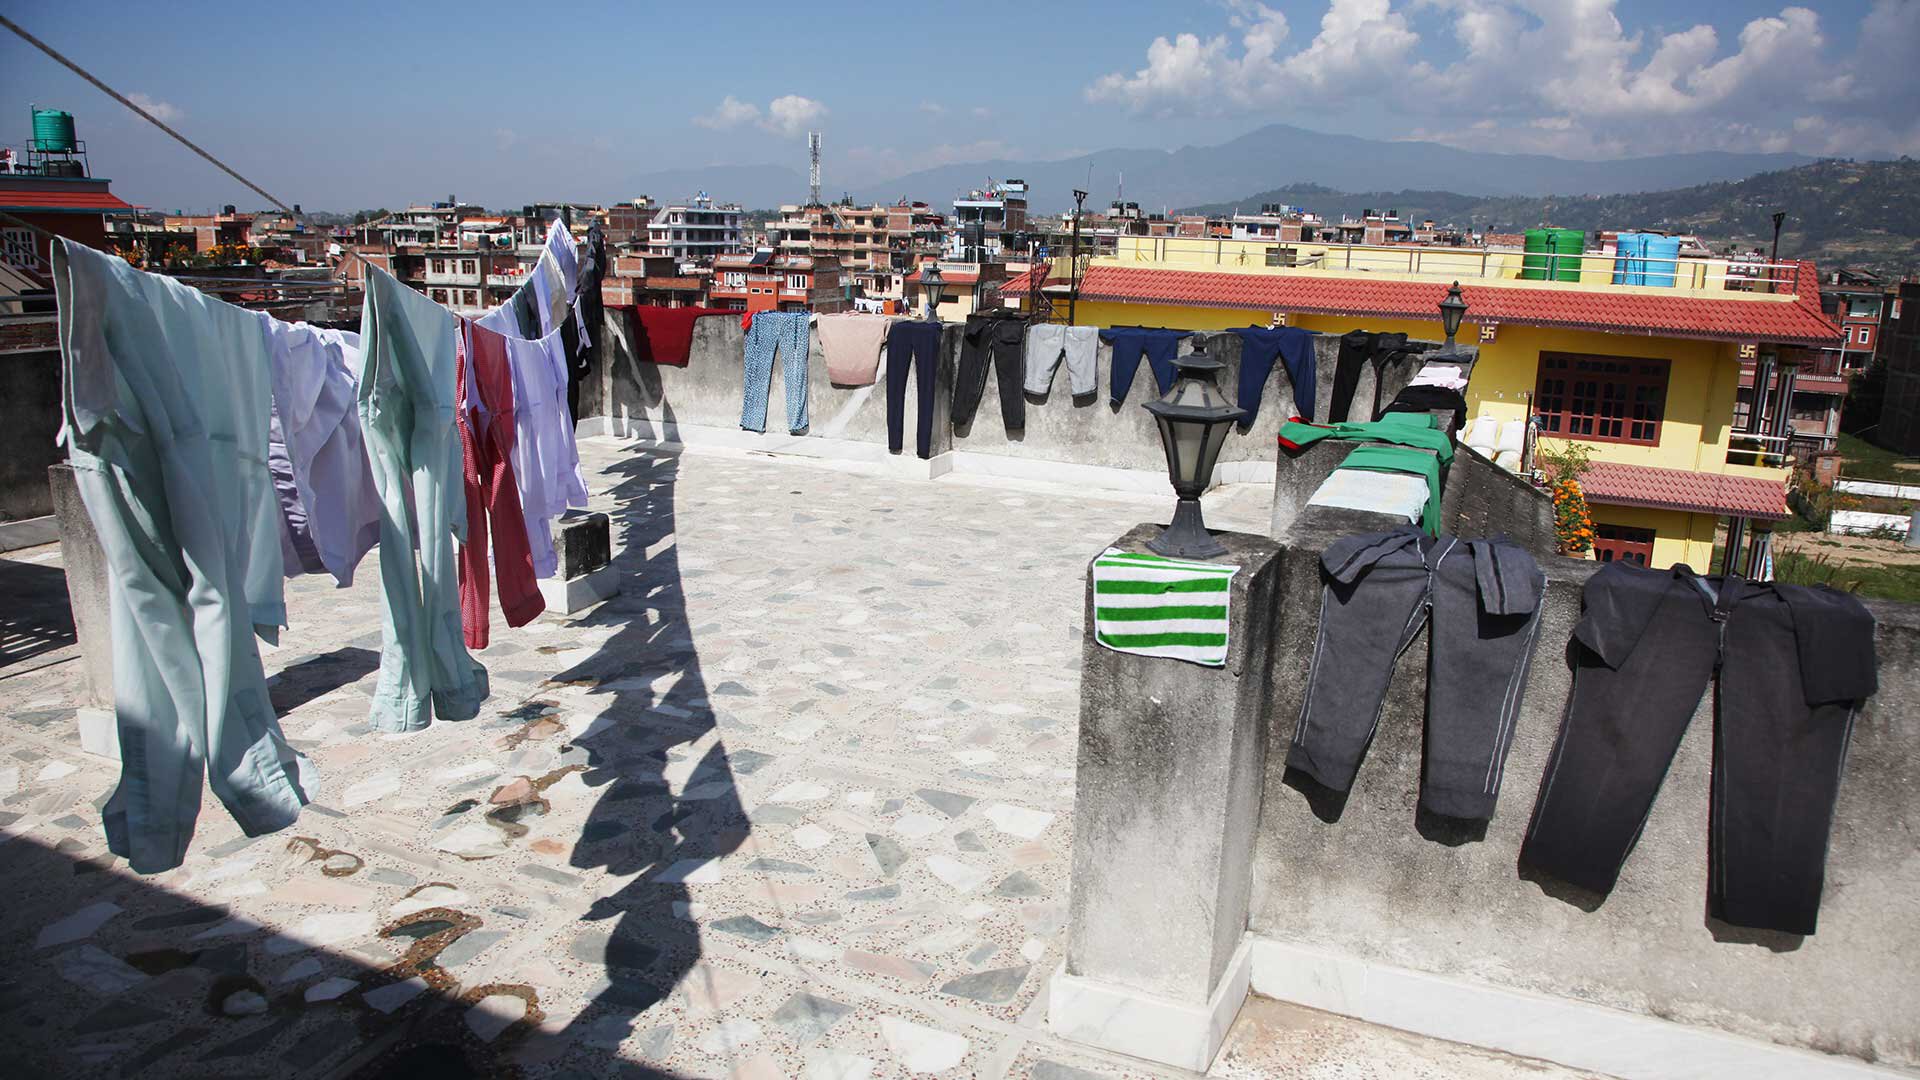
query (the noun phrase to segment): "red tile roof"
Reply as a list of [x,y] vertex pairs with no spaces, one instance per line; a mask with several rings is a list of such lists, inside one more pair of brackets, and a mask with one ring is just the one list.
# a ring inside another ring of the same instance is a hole
[[[1464,284],[1468,322],[1575,328],[1649,336],[1735,341],[1761,341],[1822,346],[1838,343],[1841,331],[1820,311],[1814,264],[1802,262],[1795,283],[1805,288],[1794,302],[1629,292]],[[1410,318],[1437,321],[1437,304],[1446,295],[1448,284],[1315,274],[1273,275],[1095,265],[1085,270],[1079,295],[1081,299],[1381,318]],[[1019,278],[1002,288],[1005,295],[1022,295],[1028,286]]]
[[67,191],[8,188],[0,191],[0,210],[13,212],[48,213],[123,213],[135,211],[135,207],[107,191]]
[[[973,284],[979,281],[980,275],[977,271],[953,270],[942,270],[941,275],[942,279],[947,285],[958,284]],[[920,284],[922,280],[920,271],[915,271],[904,279],[905,283]],[[1003,293],[1006,291],[1003,285]]]
[[1705,473],[1594,460],[1579,479],[1589,503],[1706,512],[1720,515],[1777,520],[1787,517],[1785,481],[1743,476]]

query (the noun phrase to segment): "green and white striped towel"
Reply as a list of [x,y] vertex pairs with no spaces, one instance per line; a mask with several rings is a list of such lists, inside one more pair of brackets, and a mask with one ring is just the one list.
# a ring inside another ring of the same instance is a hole
[[1226,663],[1229,625],[1228,608],[1232,579],[1240,567],[1131,553],[1109,548],[1093,562],[1095,638],[1100,645],[1122,652],[1189,661],[1218,668]]

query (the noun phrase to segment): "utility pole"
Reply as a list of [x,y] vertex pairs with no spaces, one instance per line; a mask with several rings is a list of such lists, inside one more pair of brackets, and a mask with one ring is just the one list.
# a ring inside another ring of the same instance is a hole
[[1080,286],[1080,273],[1078,260],[1081,220],[1083,213],[1084,201],[1088,194],[1085,190],[1076,189],[1072,192],[1076,206],[1072,232],[1070,250],[1071,285],[1069,299],[1069,310],[1067,324],[1071,326],[1076,325],[1077,299]]
[[1787,212],[1783,210],[1772,213],[1773,235],[1768,270],[1769,293],[1777,292],[1777,280],[1775,276],[1775,267],[1778,262],[1779,240],[1783,224],[1787,216]]

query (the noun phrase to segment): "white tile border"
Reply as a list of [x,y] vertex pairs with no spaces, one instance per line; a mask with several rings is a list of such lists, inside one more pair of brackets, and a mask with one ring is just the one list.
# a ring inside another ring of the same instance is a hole
[[581,576],[569,579],[549,578],[536,580],[537,587],[546,603],[546,613],[568,616],[615,595],[620,591],[619,577],[615,568],[609,564]]
[[1054,1035],[1105,1050],[1204,1073],[1211,1065],[1248,993],[1250,966],[1250,942],[1244,939],[1232,956],[1218,985],[1205,1005],[1163,998],[1093,979],[1068,974],[1063,965],[1050,980],[1047,1025]]
[[1380,964],[1303,944],[1254,937],[1251,943],[1253,993],[1409,1032],[1633,1080],[1886,1080],[1912,1074],[1873,1066],[1859,1060],[1778,1045],[1560,997],[1491,986]]

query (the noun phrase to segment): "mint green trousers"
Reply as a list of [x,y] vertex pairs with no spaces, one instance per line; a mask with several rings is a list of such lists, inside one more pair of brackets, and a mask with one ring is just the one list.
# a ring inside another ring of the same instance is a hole
[[433,719],[464,720],[474,717],[489,691],[486,669],[468,654],[461,633],[455,540],[465,541],[466,521],[461,452],[455,425],[457,357],[454,315],[380,269],[369,267],[363,311],[358,407],[376,485],[382,501],[380,549],[384,634],[380,671],[369,722],[377,729],[395,733],[425,728]]
[[270,702],[254,637],[284,623],[277,514],[265,460],[269,357],[258,316],[83,246],[62,241],[53,251],[63,371],[61,436],[107,564],[116,717],[122,762],[122,778],[103,808],[108,847],[142,874],[179,866],[194,832],[203,786],[209,787],[249,836],[291,825],[315,788],[312,766],[286,743]]

